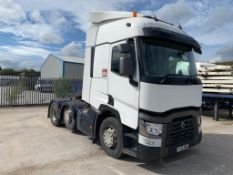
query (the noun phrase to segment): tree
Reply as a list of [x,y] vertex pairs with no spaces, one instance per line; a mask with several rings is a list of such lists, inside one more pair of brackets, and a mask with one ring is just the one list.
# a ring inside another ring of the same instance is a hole
[[23,69],[18,71],[19,75],[24,76],[40,76],[40,72],[36,71],[33,69]]
[[0,71],[0,75],[13,75],[18,76],[16,75],[21,76],[40,76],[40,72],[33,69],[27,69],[15,70],[11,68],[6,68],[2,69],[1,67]]
[[4,69],[3,69],[0,71],[0,75],[17,75],[17,73],[14,69],[10,68],[6,68]]

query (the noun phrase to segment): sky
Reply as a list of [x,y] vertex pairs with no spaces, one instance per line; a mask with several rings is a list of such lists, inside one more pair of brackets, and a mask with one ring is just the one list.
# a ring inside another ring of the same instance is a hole
[[184,31],[196,39],[200,44],[202,48],[203,54],[197,57],[198,60],[206,62],[211,61],[226,61],[233,60],[233,0],[140,0],[50,0],[0,0],[0,67],[6,68],[7,67],[18,69],[27,68],[32,68],[38,70],[48,55],[53,54],[61,56],[68,56],[83,57],[85,45],[85,31],[90,26],[89,15],[89,11],[137,11],[147,15],[151,15],[176,25],[180,24]]

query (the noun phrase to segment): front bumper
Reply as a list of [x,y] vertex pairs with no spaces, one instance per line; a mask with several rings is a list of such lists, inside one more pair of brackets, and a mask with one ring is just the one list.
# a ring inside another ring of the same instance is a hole
[[[176,148],[186,145],[189,148],[194,146],[201,142],[202,137],[202,133],[199,126],[198,122],[197,117],[201,116],[201,110],[197,108],[198,109],[184,109],[176,110],[168,112],[161,114],[147,113],[141,112],[139,116],[140,120],[154,123],[163,124],[163,129],[161,137],[160,136],[161,141],[160,145],[153,144],[159,142],[154,139],[154,142],[150,141],[140,141],[140,125],[139,128],[139,134],[137,146],[137,158],[146,161],[154,161],[177,153],[180,151]],[[183,128],[182,128],[181,124],[184,124]],[[151,143],[152,147],[147,143]]]
[[[139,143],[138,142],[137,149],[137,158],[144,161],[155,161],[160,159],[163,158],[173,155],[177,153],[177,147],[182,145],[179,145],[168,147],[163,146],[159,147],[150,147],[143,145]],[[191,140],[184,144],[188,144],[189,146],[189,148],[194,146],[200,143],[202,138],[202,133],[197,133],[197,135]]]

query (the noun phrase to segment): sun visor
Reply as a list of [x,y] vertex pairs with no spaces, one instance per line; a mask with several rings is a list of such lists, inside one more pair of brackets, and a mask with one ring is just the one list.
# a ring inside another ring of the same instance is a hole
[[202,54],[201,48],[198,42],[193,38],[189,36],[182,34],[171,31],[166,29],[158,28],[144,28],[143,31],[145,36],[158,38],[161,39],[170,41],[183,44],[188,45],[193,48],[194,51],[200,54]]

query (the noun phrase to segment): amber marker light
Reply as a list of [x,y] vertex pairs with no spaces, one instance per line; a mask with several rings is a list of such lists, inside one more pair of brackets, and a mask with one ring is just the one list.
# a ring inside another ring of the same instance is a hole
[[136,11],[133,11],[132,13],[133,17],[137,17],[137,15],[138,15]]

